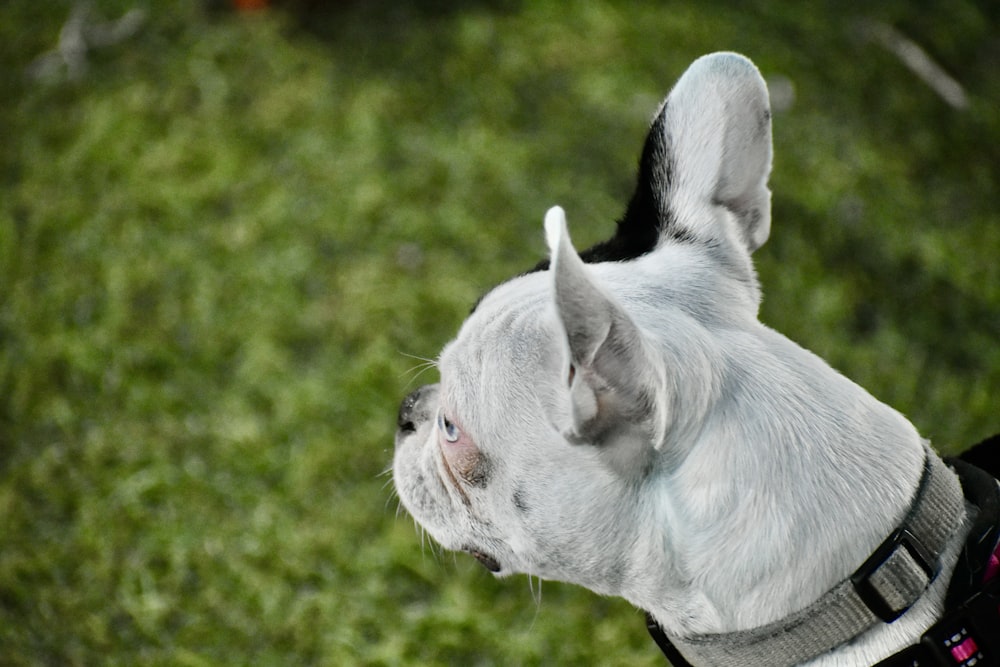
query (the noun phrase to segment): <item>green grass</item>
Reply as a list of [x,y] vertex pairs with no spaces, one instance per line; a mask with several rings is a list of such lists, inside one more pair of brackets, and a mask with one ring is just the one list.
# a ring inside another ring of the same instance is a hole
[[[12,1],[0,6],[0,665],[280,665],[661,664],[636,609],[573,587],[545,582],[539,604],[523,576],[498,582],[469,559],[438,553],[398,511],[387,476],[397,401],[418,382],[415,357],[434,357],[482,290],[535,262],[542,252],[541,218],[548,205],[563,204],[579,246],[602,239],[624,206],[647,121],[661,97],[693,57],[728,48],[748,53],[768,77],[785,76],[795,84],[795,104],[775,115],[773,239],[756,256],[766,295],[762,317],[910,416],[943,451],[955,452],[1000,428],[996,395],[1000,387],[1000,137],[997,11],[990,3],[953,2],[916,11],[900,0],[866,10],[916,39],[966,87],[972,104],[952,110],[887,52],[860,37],[856,20],[831,3],[758,2],[737,12],[723,3],[512,2],[438,3],[419,10],[401,2],[357,2],[307,16],[208,14],[195,2],[156,3],[137,38],[95,52],[82,79],[26,77],[31,60],[54,45],[70,4]],[[96,1],[104,16],[119,16],[129,1]]]

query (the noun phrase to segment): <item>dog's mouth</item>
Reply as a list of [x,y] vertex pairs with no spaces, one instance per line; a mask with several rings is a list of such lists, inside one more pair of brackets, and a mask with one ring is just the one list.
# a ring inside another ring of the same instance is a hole
[[467,552],[488,570],[491,572],[496,573],[502,569],[500,564],[496,559],[480,550],[470,547],[464,547],[463,551]]

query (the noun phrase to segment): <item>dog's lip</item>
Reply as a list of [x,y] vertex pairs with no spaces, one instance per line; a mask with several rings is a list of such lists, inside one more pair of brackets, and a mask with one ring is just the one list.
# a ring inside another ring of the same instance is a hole
[[493,557],[478,549],[467,546],[462,549],[468,553],[487,569],[491,572],[496,573],[500,572],[502,568],[499,562]]

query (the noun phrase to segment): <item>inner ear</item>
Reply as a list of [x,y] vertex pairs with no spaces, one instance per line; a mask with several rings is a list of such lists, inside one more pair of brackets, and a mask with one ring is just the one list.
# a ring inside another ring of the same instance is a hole
[[657,356],[651,353],[645,337],[622,306],[590,274],[591,270],[576,253],[569,239],[563,211],[557,207],[550,210],[546,217],[546,233],[551,250],[555,308],[560,322],[568,361],[566,374],[573,422],[564,434],[571,442],[599,444],[610,434],[624,430],[644,430],[644,447],[661,446],[666,431],[664,412],[664,372]]

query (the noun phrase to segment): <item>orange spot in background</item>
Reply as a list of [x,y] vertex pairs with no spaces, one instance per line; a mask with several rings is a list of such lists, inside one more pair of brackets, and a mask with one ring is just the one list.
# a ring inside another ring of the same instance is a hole
[[239,11],[250,11],[264,9],[269,6],[269,0],[231,0],[233,7]]

